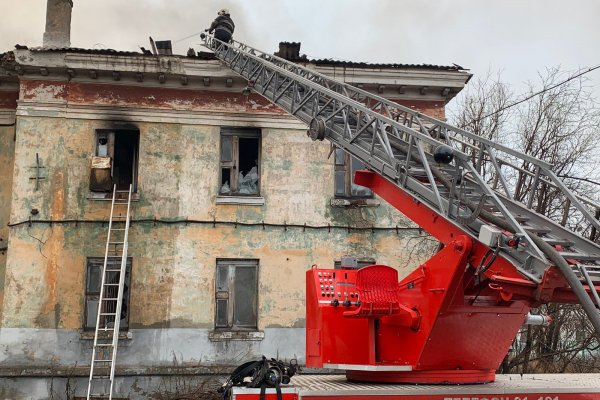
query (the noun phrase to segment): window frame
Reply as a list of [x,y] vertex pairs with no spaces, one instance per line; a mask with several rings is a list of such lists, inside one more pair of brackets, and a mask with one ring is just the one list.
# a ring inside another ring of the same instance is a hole
[[111,164],[110,173],[112,178],[114,179],[115,156],[114,157],[115,152],[116,138],[117,135],[136,135],[135,141],[134,152],[132,162],[132,169],[131,184],[133,185],[132,189],[132,193],[137,193],[138,189],[139,162],[140,158],[140,130],[136,129],[95,129],[94,138],[95,139],[93,153],[95,156],[99,156],[99,142],[101,135],[106,136],[108,140],[107,147],[107,155],[111,160]]
[[[259,128],[243,128],[221,127],[219,138],[219,181],[218,196],[239,197],[261,197],[261,184],[262,178],[261,174],[262,130]],[[249,194],[239,193],[238,181],[239,175],[239,138],[246,138],[257,139],[257,172],[258,176],[257,189],[257,193],[253,194]],[[223,161],[223,137],[231,137],[231,160],[227,161]],[[230,193],[225,193],[221,191],[223,184],[223,170],[227,168],[231,171],[229,181]]]
[[[348,199],[352,200],[365,199],[374,199],[374,193],[370,188],[365,188],[371,193],[367,195],[354,195],[352,192],[353,178],[352,161],[353,159],[362,164],[366,170],[366,166],[361,161],[352,156],[341,148],[336,147],[334,151],[334,198],[339,199]],[[338,172],[344,172],[344,194],[338,193],[337,178]],[[343,154],[343,159],[339,160],[339,153]]]
[[[215,277],[214,331],[257,331],[259,317],[258,313],[259,295],[259,259],[237,259],[219,258],[216,260]],[[253,306],[255,317],[254,324],[248,325],[241,325],[235,324],[234,317],[235,311],[235,270],[238,268],[254,268],[256,280],[254,289],[254,302]],[[227,290],[219,290],[219,269],[225,267],[228,269],[227,276]],[[219,322],[219,308],[218,303],[223,300],[227,301],[226,310],[226,314],[227,323],[223,324]]]
[[[97,283],[101,284],[102,270],[104,263],[104,257],[86,257],[86,268],[84,286],[84,311],[82,328],[84,332],[87,331],[94,331],[96,328],[97,314],[94,315],[94,323],[92,326],[88,326],[88,319],[89,315],[88,310],[88,303],[91,301],[99,302],[100,291],[90,291],[89,288],[92,268],[97,268],[101,271],[98,273],[100,281]],[[123,301],[127,306],[126,322],[123,326],[123,320],[121,320],[120,327],[120,331],[125,331],[129,330],[130,321],[131,299],[131,285],[132,257],[127,257],[126,266],[125,286],[127,289],[124,293]],[[120,266],[121,257],[117,256],[109,257],[109,259],[114,258]],[[97,304],[96,309],[95,313],[97,313]]]

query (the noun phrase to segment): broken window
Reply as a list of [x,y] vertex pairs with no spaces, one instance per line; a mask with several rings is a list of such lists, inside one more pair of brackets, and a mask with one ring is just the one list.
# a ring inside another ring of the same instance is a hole
[[342,149],[336,148],[335,153],[335,197],[340,198],[373,198],[373,192],[368,188],[358,185],[354,183],[354,174],[357,170],[366,169],[365,165],[360,161],[356,159]]
[[96,138],[95,155],[92,159],[92,169],[90,177],[90,190],[94,192],[112,192],[115,183],[118,190],[128,190],[130,185],[133,185],[133,191],[137,192],[137,185],[139,137],[139,131],[135,130],[96,130]]
[[258,196],[260,192],[260,154],[261,134],[260,129],[221,128],[220,162],[221,166],[220,173],[220,184],[219,195]]
[[[87,259],[87,271],[86,278],[84,328],[86,330],[92,330],[96,327],[98,307],[102,277],[102,270],[104,261],[104,257],[91,257]],[[122,303],[121,309],[120,330],[126,330],[129,325],[129,302],[131,266],[131,258],[128,258],[126,264],[126,270]],[[120,271],[107,271],[105,283],[114,284],[119,284]],[[100,313],[114,313],[116,310],[117,300],[106,300]],[[106,286],[104,296],[105,299],[116,299],[118,295],[118,286]],[[107,269],[120,269],[121,263],[121,257],[108,257],[107,262]],[[100,327],[109,327],[114,326],[114,316],[106,315],[100,315]]]
[[228,260],[222,259],[217,261],[216,281],[215,320],[215,327],[220,329],[243,330],[257,329],[258,271],[258,260]]

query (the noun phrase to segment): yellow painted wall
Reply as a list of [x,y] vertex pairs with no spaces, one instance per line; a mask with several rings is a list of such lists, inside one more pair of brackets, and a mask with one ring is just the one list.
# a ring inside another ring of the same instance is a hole
[[[217,205],[215,201],[219,185],[219,127],[210,126],[131,122],[140,129],[139,200],[133,206],[133,219],[230,221],[242,223],[274,223],[282,226],[264,228],[205,224],[171,224],[147,222],[134,223],[130,235],[130,255],[133,259],[130,328],[185,327],[212,328],[214,321],[214,281],[217,258],[259,258],[259,329],[270,327],[302,327],[304,323],[304,272],[313,264],[329,267],[343,254],[372,258],[400,269],[405,275],[420,259],[413,254],[419,231],[383,202],[379,207],[352,208],[331,207],[330,203],[333,196],[333,159],[327,159],[329,144],[310,142],[304,130],[263,129],[262,133],[261,194],[265,200],[265,206]],[[88,199],[89,165],[95,138],[95,129],[106,129],[115,126],[112,122],[55,118],[20,117],[17,138],[11,221],[25,223],[11,228],[6,270],[5,304],[2,319],[2,327],[60,328],[77,329],[82,327],[83,319],[86,257],[103,257],[107,226],[100,223],[81,222],[108,218],[109,202]],[[287,224],[364,227],[409,227],[398,234],[394,231],[355,231],[283,227]],[[36,192],[29,178],[36,153],[40,156],[47,178]],[[64,223],[27,223],[33,208],[40,210],[33,220],[80,221]]]

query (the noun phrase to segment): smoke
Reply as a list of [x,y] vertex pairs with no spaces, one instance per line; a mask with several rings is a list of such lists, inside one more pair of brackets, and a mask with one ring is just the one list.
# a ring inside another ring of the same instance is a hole
[[[277,51],[279,41],[302,41],[301,52],[312,58],[331,58],[353,61],[403,63],[459,64],[471,69],[475,74],[484,74],[489,70],[503,70],[505,79],[517,83],[536,78],[537,72],[549,66],[561,65],[564,70],[597,65],[597,39],[600,35],[600,25],[596,20],[600,12],[600,2],[593,0],[574,0],[566,7],[563,0],[507,0],[500,2],[473,0],[372,0],[143,0],[74,0],[71,40],[72,46],[88,48],[111,48],[119,50],[138,50],[138,46],[149,47],[148,35],[157,40],[173,40],[175,53],[185,54],[190,46],[199,51],[201,41],[198,35],[179,41],[188,36],[199,33],[209,26],[220,8],[229,8],[236,25],[234,38],[257,48],[270,52]],[[32,46],[41,45],[44,28],[46,2],[42,0],[20,0],[4,7],[0,41],[0,52],[12,49],[16,43]],[[600,94],[600,76],[590,74],[596,93]]]

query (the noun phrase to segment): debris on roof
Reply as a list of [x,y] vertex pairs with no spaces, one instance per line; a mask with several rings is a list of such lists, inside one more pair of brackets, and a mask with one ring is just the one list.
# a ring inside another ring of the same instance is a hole
[[126,51],[119,51],[112,49],[89,49],[73,47],[57,47],[47,46],[45,47],[41,46],[39,47],[35,47],[29,48],[30,51],[35,52],[66,52],[88,54],[110,55],[133,56],[139,56],[144,55],[140,52]]
[[447,65],[423,64],[412,64],[390,63],[373,63],[361,62],[343,61],[328,59],[318,59],[314,60],[312,59],[307,61],[317,65],[324,65],[341,66],[359,68],[382,68],[405,69],[430,69],[454,71],[462,71],[467,70],[460,66],[455,64],[449,66]]
[[4,53],[0,53],[0,63],[10,62],[14,62],[15,60],[14,52],[10,51]]
[[455,64],[449,66],[429,64],[411,64],[389,63],[373,63],[361,62],[345,61],[329,59],[310,59],[304,54],[300,55],[301,42],[279,42],[279,51],[273,54],[277,56],[293,62],[304,62],[324,66],[338,66],[358,68],[383,68],[406,69],[432,69],[454,71],[463,71],[467,69]]
[[[279,42],[279,50],[273,54],[292,62],[307,63],[314,64],[320,66],[336,66],[354,68],[372,68],[401,69],[430,69],[452,71],[467,71],[469,70],[457,64],[447,65],[425,64],[383,63],[375,63],[348,61],[329,59],[310,59],[304,54],[300,54],[301,42]],[[28,49],[34,52],[65,52],[89,54],[129,56],[153,56],[152,52],[140,46],[141,52],[127,51],[119,51],[112,49],[89,49],[73,47],[29,47],[16,44],[15,49]],[[196,58],[202,60],[217,60],[213,52],[199,51],[195,54],[189,51],[187,51],[187,58]]]

